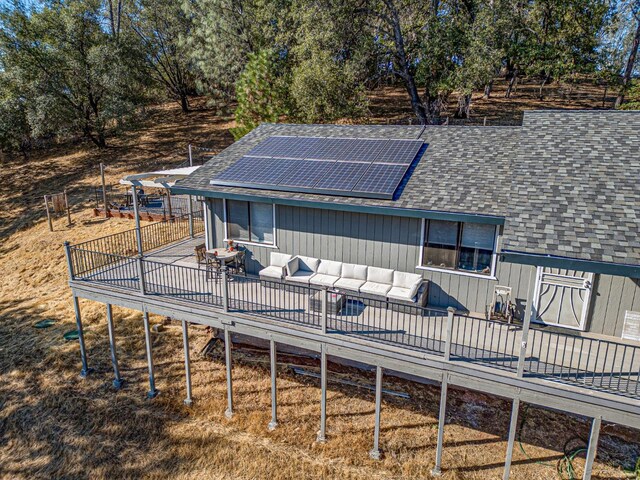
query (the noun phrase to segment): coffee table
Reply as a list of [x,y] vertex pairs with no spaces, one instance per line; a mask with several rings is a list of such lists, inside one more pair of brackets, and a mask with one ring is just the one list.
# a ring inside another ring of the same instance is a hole
[[[336,314],[344,307],[346,299],[345,295],[338,292],[329,290],[327,293],[327,313]],[[311,295],[309,300],[310,304],[310,309],[317,312],[322,312],[322,304],[324,293],[323,289]]]

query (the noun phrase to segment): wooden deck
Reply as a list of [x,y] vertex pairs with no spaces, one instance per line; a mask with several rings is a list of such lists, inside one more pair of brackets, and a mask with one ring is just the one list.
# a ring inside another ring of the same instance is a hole
[[[328,313],[325,327],[329,334],[356,338],[440,357],[444,356],[448,341],[451,362],[473,363],[515,373],[517,368],[522,338],[522,325],[486,320],[458,313],[449,321],[447,311],[439,309],[407,307],[386,302],[369,301],[357,295],[345,293],[345,305],[336,313]],[[554,332],[538,327],[531,327],[524,366],[526,377],[534,377],[632,398],[640,398],[640,346],[614,341]],[[208,275],[205,267],[197,264],[194,252],[195,245],[203,242],[202,237],[176,243],[149,253],[142,262],[144,295],[158,296],[170,302],[174,299],[223,309],[225,290],[222,279]],[[261,282],[257,277],[229,275],[226,290],[229,312],[236,312],[320,330],[324,327],[322,313],[311,308],[310,299],[319,290],[312,287],[287,286],[274,282]],[[142,292],[136,258],[118,257],[76,277],[74,280]],[[451,339],[447,338],[447,321],[452,322]]]

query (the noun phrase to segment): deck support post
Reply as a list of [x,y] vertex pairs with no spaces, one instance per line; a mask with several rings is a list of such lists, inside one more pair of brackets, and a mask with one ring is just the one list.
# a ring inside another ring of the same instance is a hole
[[452,335],[453,329],[454,315],[457,310],[453,307],[448,307],[447,310],[448,313],[446,323],[446,337],[444,351],[444,361],[450,361],[451,349]]
[[516,396],[513,400],[512,406],[507,448],[505,463],[505,467],[503,476],[503,480],[509,480],[511,464],[512,462],[513,450],[516,433],[518,424],[518,417],[520,401],[519,397]]
[[226,326],[224,329],[225,357],[226,367],[227,391],[227,408],[225,412],[226,418],[231,419],[233,415],[232,369],[231,348],[231,334],[228,328]]
[[583,477],[583,480],[589,480],[591,479],[593,464],[596,456],[600,430],[602,417],[601,416],[593,418],[586,460]]
[[111,359],[114,371],[114,376],[113,385],[116,389],[120,389],[124,385],[124,380],[122,379],[120,374],[115,341],[114,327],[113,322],[112,305],[108,303],[106,305],[106,313],[111,355]]
[[270,359],[271,381],[271,420],[268,426],[268,431],[273,431],[277,426],[277,358],[276,343],[272,338],[270,341]]
[[82,367],[80,374],[81,377],[84,378],[93,371],[88,366],[86,350],[84,338],[82,322],[81,317],[81,313],[78,296],[73,295],[74,311],[75,309],[76,326],[78,334],[78,339],[80,348]]
[[182,320],[183,343],[184,349],[185,370],[186,382],[186,391],[187,395],[185,401],[184,399],[184,404],[188,406],[192,406],[192,386],[191,381],[190,358],[189,340],[188,333],[188,323],[184,320]]
[[448,388],[448,373],[444,372],[442,378],[438,425],[437,444],[435,465],[431,472],[432,476],[441,476],[442,474],[441,466],[442,460],[443,443],[445,419],[446,415],[447,392]]
[[375,397],[375,416],[374,439],[373,449],[369,453],[370,458],[376,460],[380,460],[381,454],[379,447],[380,429],[381,404],[382,388],[382,378],[383,374],[382,367],[376,365],[376,374]]
[[524,374],[525,361],[526,357],[528,338],[531,319],[535,314],[535,310],[533,306],[536,280],[537,277],[535,269],[531,269],[529,276],[529,280],[526,309],[523,320],[521,344],[518,361],[517,370],[517,377],[522,378]]
[[320,443],[326,442],[326,407],[327,385],[327,364],[326,345],[322,343],[321,348],[321,397],[321,409],[320,430],[318,431],[316,441]]
[[155,375],[152,351],[151,337],[149,323],[149,316],[148,312],[144,311],[143,314],[143,321],[145,334],[146,350],[147,359],[148,363],[149,377],[149,386],[150,388],[147,394],[147,398],[151,399],[156,397],[159,392],[156,388],[155,383]]
[[137,189],[135,185],[131,187],[132,195],[133,208],[134,208],[136,238],[138,251],[138,255],[141,256],[143,255],[143,246],[141,233],[140,218],[138,200]]

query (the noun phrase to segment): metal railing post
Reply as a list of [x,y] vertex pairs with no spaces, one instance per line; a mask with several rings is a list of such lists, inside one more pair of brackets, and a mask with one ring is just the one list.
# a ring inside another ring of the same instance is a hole
[[140,293],[145,296],[146,287],[145,289],[144,271],[144,267],[143,260],[142,256],[138,256],[136,260],[139,279],[139,283]]
[[136,227],[135,226],[136,234],[136,238],[138,250],[138,253],[141,257],[143,254],[143,247],[141,231],[139,210],[137,192],[136,186],[132,186],[132,199],[134,210],[135,221]]
[[74,280],[74,272],[71,248],[70,242],[66,241],[64,243],[64,247],[67,260],[68,272],[69,274],[70,280]]
[[523,321],[521,343],[517,368],[517,377],[522,378],[524,374],[524,367],[528,343],[528,339],[531,319],[535,314],[535,310],[533,306],[535,286],[535,270],[532,269],[529,276],[529,288],[527,296],[527,302],[526,309]]
[[227,267],[223,265],[221,268],[222,274],[222,280],[223,310],[228,313],[229,307],[228,284],[228,276]]
[[321,321],[322,333],[325,334],[327,333],[327,329],[328,307],[328,287],[323,287],[322,301],[321,306],[321,311],[322,317]]
[[445,341],[444,356],[445,361],[450,361],[452,336],[454,317],[456,310],[454,307],[448,307],[447,312],[446,337]]
[[188,197],[188,218],[189,232],[190,238],[194,238],[194,227],[193,210],[192,197],[190,194]]

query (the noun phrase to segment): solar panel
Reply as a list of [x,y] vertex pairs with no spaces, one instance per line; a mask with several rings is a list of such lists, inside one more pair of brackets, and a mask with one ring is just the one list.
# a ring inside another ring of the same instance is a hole
[[393,163],[409,165],[412,163],[423,144],[423,141],[419,140],[389,140],[381,149],[378,155],[373,161],[376,163]]
[[277,185],[281,178],[287,174],[297,163],[302,162],[301,160],[285,159],[278,159],[259,157],[247,157],[243,157],[220,174],[213,178],[212,183],[217,184],[223,184],[227,185],[231,184],[239,186],[250,185]]
[[335,165],[335,161],[314,161],[304,160],[294,168],[280,181],[279,186],[304,187],[313,187],[322,177],[326,175],[331,168]]
[[403,140],[274,136],[266,139],[232,165],[211,180],[211,184],[290,191],[391,199],[424,143],[419,140]]
[[360,192],[367,193],[383,194],[391,198],[408,169],[408,165],[388,164],[372,164],[365,174],[355,186],[352,190]]
[[296,137],[274,136],[266,139],[246,154],[249,156],[303,159],[316,148],[318,143],[325,139],[314,137]]
[[314,185],[314,189],[345,191],[351,191],[358,182],[369,166],[367,163],[340,162],[336,162],[326,175],[320,181]]

